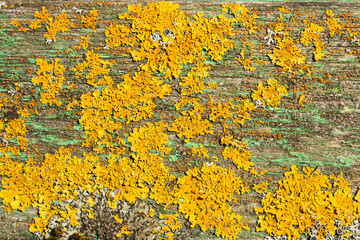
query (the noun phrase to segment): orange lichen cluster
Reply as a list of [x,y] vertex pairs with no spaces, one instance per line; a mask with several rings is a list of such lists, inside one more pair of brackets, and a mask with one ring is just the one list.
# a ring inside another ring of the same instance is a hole
[[83,16],[81,16],[81,22],[83,27],[88,28],[92,28],[94,33],[96,32],[95,28],[97,23],[97,20],[99,16],[96,9],[92,9],[87,15]]
[[[347,226],[352,224],[354,219],[359,218],[359,213],[360,207],[359,196],[360,190],[355,197],[350,193],[349,185],[342,175],[338,176],[330,175],[329,177],[325,176],[315,169],[309,167],[303,168],[303,174],[298,172],[298,168],[292,164],[291,171],[284,173],[285,179],[278,181],[278,188],[274,194],[264,189],[266,193],[266,197],[261,202],[263,206],[255,209],[256,214],[261,213],[265,214],[259,216],[258,222],[261,226],[256,229],[259,231],[265,231],[270,234],[277,236],[286,236],[290,239],[298,239],[300,234],[309,233],[310,228],[317,229],[317,235],[320,239],[324,239],[327,231],[331,236],[335,234],[334,220],[336,219],[342,223],[342,226]],[[332,187],[336,187],[336,191],[331,191]],[[333,183],[329,182],[333,179]]]
[[250,58],[246,59],[245,60],[244,53],[245,53],[243,49],[242,49],[240,53],[241,59],[240,59],[236,57],[234,58],[237,60],[243,65],[245,71],[254,71],[255,69],[255,68],[251,66],[251,60]]
[[51,106],[54,104],[58,106],[62,104],[55,96],[59,91],[65,78],[63,77],[63,73],[65,69],[63,65],[59,64],[59,59],[55,59],[50,65],[45,60],[37,59],[36,64],[39,68],[36,72],[37,76],[30,81],[35,85],[43,84],[40,89],[44,91],[40,93],[40,99],[41,103],[45,104],[49,104]]
[[36,11],[34,14],[34,18],[36,18],[36,20],[29,22],[28,26],[29,28],[34,30],[41,27],[39,24],[42,23],[47,25],[45,26],[47,31],[43,36],[49,40],[54,41],[56,40],[55,35],[59,31],[63,32],[68,31],[70,26],[70,22],[68,18],[67,17],[65,12],[61,12],[61,14],[56,16],[55,17],[54,22],[53,19],[49,14],[45,7],[42,7],[42,11],[40,12]]
[[[245,143],[232,138],[232,136],[227,135],[229,136],[226,136],[221,139],[221,143],[227,146],[224,150],[222,154],[225,160],[226,159],[230,159],[237,167],[237,168],[241,168],[248,172],[249,168],[255,164],[250,161],[249,160],[251,156],[251,155],[247,148]],[[228,146],[228,145],[232,145],[233,147]]]
[[325,14],[328,16],[325,22],[330,32],[330,37],[333,37],[335,33],[339,31],[341,28],[341,27],[338,23],[338,22],[334,17],[332,10],[326,10]]
[[184,142],[189,142],[192,137],[198,134],[203,135],[207,133],[214,133],[211,129],[212,127],[211,123],[207,120],[201,118],[201,114],[205,112],[204,107],[197,101],[200,100],[195,98],[191,99],[182,98],[175,106],[178,111],[181,107],[186,104],[192,104],[194,109],[195,110],[189,111],[181,111],[182,116],[177,117],[170,128],[167,130],[177,132],[180,139],[182,136],[186,136]]
[[[107,38],[106,41],[110,49],[123,44],[132,46],[128,50],[134,61],[141,61],[147,58],[147,62],[139,67],[142,71],[147,71],[165,73],[164,79],[171,79],[179,77],[181,65],[191,63],[196,59],[203,59],[204,55],[200,51],[205,50],[206,55],[211,57],[212,60],[220,61],[223,53],[233,46],[232,41],[226,39],[227,35],[231,37],[232,23],[229,19],[219,16],[219,18],[215,17],[209,20],[203,17],[203,14],[199,13],[194,16],[194,22],[190,21],[183,12],[178,10],[179,5],[165,2],[160,5],[154,3],[150,3],[142,9],[141,6],[129,5],[128,10],[131,14],[125,13],[118,16],[119,19],[134,20],[131,26],[120,24],[111,24],[105,32]],[[219,42],[218,39],[224,39]]]
[[297,47],[293,41],[289,36],[285,36],[284,38],[276,37],[276,48],[273,49],[273,53],[268,54],[268,55],[272,62],[279,66],[283,68],[283,71],[287,71],[292,72],[294,67],[300,65],[304,62],[305,58],[305,57],[301,55],[301,50]]
[[259,82],[256,91],[253,91],[251,96],[254,101],[258,100],[260,101],[264,100],[264,101],[268,106],[272,106],[276,108],[280,103],[281,96],[283,95],[287,96],[287,92],[285,87],[278,85],[276,80],[272,79],[268,79],[267,82],[267,86],[263,88],[262,82]]
[[[244,5],[230,3],[226,3],[228,4],[222,4],[222,12],[228,12],[228,8],[231,12],[233,16],[234,15],[235,16],[234,21],[239,22],[243,23],[242,24],[247,30],[249,34],[252,34],[259,28],[255,26],[257,24],[253,21],[257,18],[257,14],[252,14],[254,15],[250,16],[250,11],[244,7],[246,6]],[[241,11],[240,12],[240,13],[237,12]]]
[[313,52],[314,56],[314,60],[317,61],[321,59],[324,54],[321,53],[322,48],[323,44],[321,40],[319,38],[320,33],[323,31],[323,27],[315,24],[314,23],[310,23],[307,28],[304,29],[301,36],[300,41],[304,46],[307,46],[310,41],[313,41],[313,43],[315,47],[315,51]]
[[81,39],[79,43],[78,42],[78,46],[83,48],[83,50],[86,50],[87,49],[90,44],[91,46],[91,42],[88,40],[90,36],[90,34],[89,34],[87,35],[86,36],[86,37],[81,36],[80,39]]
[[187,171],[185,176],[177,180],[177,184],[174,189],[173,194],[178,202],[179,208],[179,212],[184,213],[186,218],[191,222],[192,226],[199,225],[201,230],[216,229],[215,236],[221,236],[227,239],[236,239],[237,234],[240,233],[242,228],[249,229],[243,221],[241,216],[231,212],[231,207],[225,202],[233,200],[233,193],[242,194],[250,190],[243,186],[243,181],[238,177],[233,177],[233,171],[212,164],[209,166],[204,164],[200,169],[196,167]]
[[[102,60],[100,59],[100,55],[96,54],[94,54],[93,50],[86,52],[85,57],[85,61],[82,62],[77,64],[72,68],[71,67],[70,71],[74,72],[76,77],[79,78],[84,75],[85,75],[85,80],[86,78],[88,84],[94,86],[112,86],[113,84],[113,80],[108,76],[109,70],[107,66],[112,67],[113,63],[107,60]],[[83,73],[85,69],[89,69],[87,73]],[[102,76],[99,80],[97,79],[101,74]]]

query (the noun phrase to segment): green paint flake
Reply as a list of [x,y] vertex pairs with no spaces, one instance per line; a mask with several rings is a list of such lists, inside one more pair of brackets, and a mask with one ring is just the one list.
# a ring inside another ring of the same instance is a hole
[[178,153],[174,154],[171,154],[167,157],[169,157],[169,162],[176,162],[177,160],[180,156],[180,154],[176,154]]
[[82,125],[75,125],[74,124],[73,129],[79,131],[84,131],[84,129]]
[[215,65],[218,63],[215,61],[209,60],[207,60],[205,61],[203,62],[210,65]]
[[63,146],[76,144],[80,141],[78,140],[63,140],[58,142],[55,144]]
[[211,143],[204,143],[203,145],[207,147],[211,146],[212,147],[217,147],[215,144]]
[[[13,154],[10,152],[4,152],[12,158],[12,159],[16,159],[18,156],[19,160],[25,161],[29,158],[28,157],[32,158],[34,157],[33,155],[29,155],[23,152],[19,152],[18,154]],[[4,156],[5,155],[1,152],[0,151],[0,156]]]
[[31,64],[35,64],[36,63],[36,59],[32,58],[28,58],[27,61]]
[[33,130],[41,132],[42,132],[47,130],[42,126],[44,125],[34,123],[31,121],[26,121],[26,125],[28,125],[32,127],[33,129]]
[[49,143],[53,143],[59,140],[59,138],[57,136],[53,135],[44,135],[46,136],[41,136],[40,139],[41,141]]

